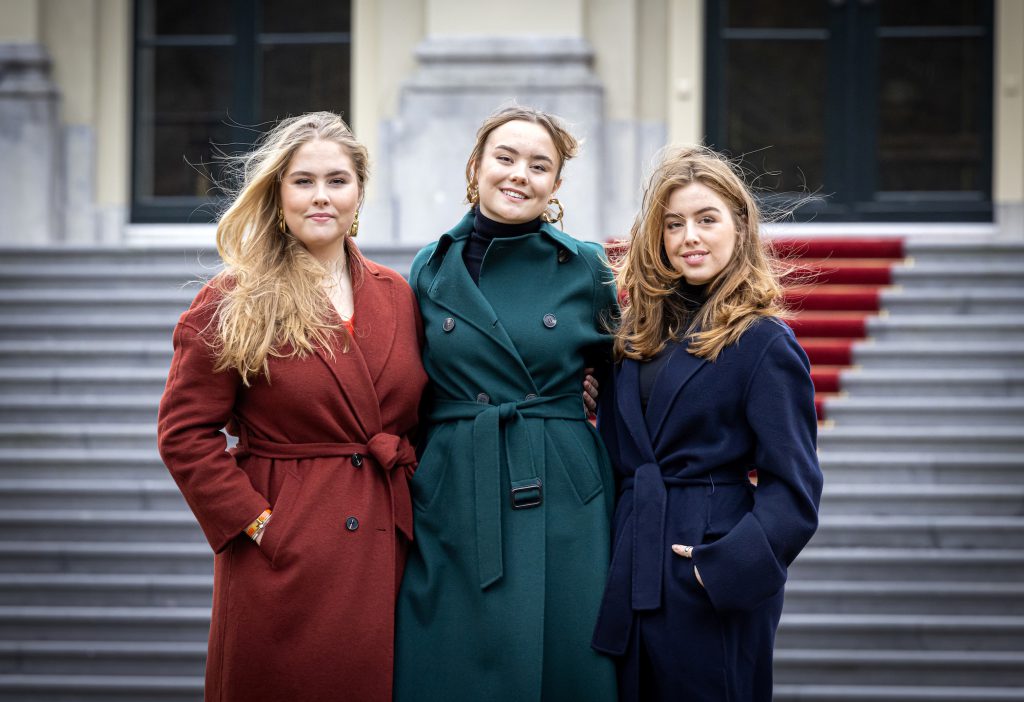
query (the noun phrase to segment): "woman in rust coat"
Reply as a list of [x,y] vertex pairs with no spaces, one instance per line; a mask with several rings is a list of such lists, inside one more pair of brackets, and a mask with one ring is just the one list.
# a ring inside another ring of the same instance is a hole
[[[412,532],[412,515],[408,484],[416,459],[409,438],[417,423],[417,408],[426,378],[419,357],[420,322],[411,289],[397,273],[361,257],[353,242],[367,174],[367,153],[336,114],[314,113],[281,122],[242,163],[243,187],[218,224],[217,241],[226,270],[203,288],[174,331],[174,357],[159,415],[159,451],[215,552],[213,612],[206,673],[206,700],[391,700],[394,602]],[[238,447],[228,452],[221,429],[227,426],[239,437]]]

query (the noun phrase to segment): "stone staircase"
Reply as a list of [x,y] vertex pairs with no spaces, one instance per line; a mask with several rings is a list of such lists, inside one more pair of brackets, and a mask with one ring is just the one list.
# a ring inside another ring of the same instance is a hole
[[[820,444],[826,479],[820,532],[792,569],[776,658],[778,701],[1024,700],[1024,311],[1024,243],[908,243],[912,263],[895,270],[897,287],[885,293],[885,314],[869,321],[871,341],[856,345],[855,367],[842,373],[842,394],[828,399]],[[170,329],[199,287],[185,284],[214,274],[216,257],[211,251],[91,249],[27,250],[0,250],[0,598],[0,700],[176,702],[200,700],[212,580],[212,555],[155,450],[155,413],[171,354]],[[368,252],[369,256],[401,271],[409,265],[413,251]]]
[[819,532],[793,566],[776,653],[776,699],[855,702],[1024,700],[1024,306],[1024,242],[908,241],[908,261],[893,271],[895,286],[883,293],[883,313],[868,320],[869,340],[854,347],[854,367],[841,373],[841,395],[827,399],[818,449],[826,479]]
[[[214,251],[91,249],[24,250],[0,249],[0,535],[0,700],[178,702],[201,700],[212,585],[212,554],[155,449],[156,411],[171,359],[171,329],[200,287],[198,282],[215,274],[217,258]],[[409,266],[413,250],[394,250],[368,256],[400,270]]]

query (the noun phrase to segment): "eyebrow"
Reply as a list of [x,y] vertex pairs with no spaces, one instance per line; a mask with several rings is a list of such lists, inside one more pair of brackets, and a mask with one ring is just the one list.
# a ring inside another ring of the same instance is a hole
[[[721,214],[721,211],[717,207],[711,206],[707,206],[695,212],[694,214],[698,215],[710,212]],[[686,219],[681,215],[672,211],[666,211],[664,218],[666,220],[673,217],[677,218]]]
[[[520,155],[520,152],[516,149],[512,147],[505,145],[498,144],[493,148],[498,149],[502,149],[510,152],[516,155]],[[544,154],[535,154],[531,156],[535,160],[542,160],[553,164],[553,159]]]
[[[352,176],[349,171],[343,169],[341,170],[333,170],[323,174],[327,177],[341,175]],[[317,175],[308,171],[303,171],[294,171],[288,174],[288,177],[301,176],[313,176]]]

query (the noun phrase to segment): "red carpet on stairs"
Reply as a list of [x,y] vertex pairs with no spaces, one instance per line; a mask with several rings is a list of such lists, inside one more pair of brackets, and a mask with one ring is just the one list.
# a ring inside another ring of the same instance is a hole
[[789,322],[810,359],[816,394],[815,402],[819,419],[826,419],[824,401],[828,396],[841,391],[840,372],[852,364],[852,344],[866,337],[866,319],[880,310],[880,288],[890,284],[892,266],[904,259],[903,240],[898,238],[852,238],[778,238],[770,241],[774,253],[786,266],[786,304],[795,314]]
[[[899,238],[801,238],[787,237],[771,239],[769,245],[784,267],[785,304],[795,314],[789,323],[810,359],[816,394],[815,403],[819,419],[825,419],[824,399],[841,391],[840,372],[852,364],[852,346],[866,337],[866,319],[879,312],[881,288],[892,283],[892,266],[904,260],[903,240]],[[609,245],[608,254],[613,260],[625,251],[626,242],[617,241]]]

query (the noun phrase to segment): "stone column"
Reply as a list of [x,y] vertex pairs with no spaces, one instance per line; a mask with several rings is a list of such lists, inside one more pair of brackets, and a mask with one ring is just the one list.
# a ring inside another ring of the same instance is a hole
[[392,225],[396,241],[419,245],[433,240],[453,225],[466,210],[464,168],[481,121],[497,108],[515,103],[549,111],[565,119],[584,144],[580,156],[567,164],[558,196],[565,208],[564,230],[581,239],[603,239],[601,181],[605,163],[603,131],[604,125],[604,90],[592,67],[594,52],[582,36],[487,36],[478,34],[430,35],[416,47],[417,70],[402,87],[396,118],[383,126],[380,137],[387,173]]
[[59,93],[51,78],[50,59],[41,45],[34,43],[0,43],[0,244],[28,245],[50,243],[61,240],[62,212],[65,199],[58,170],[60,157],[60,133],[58,115]]

